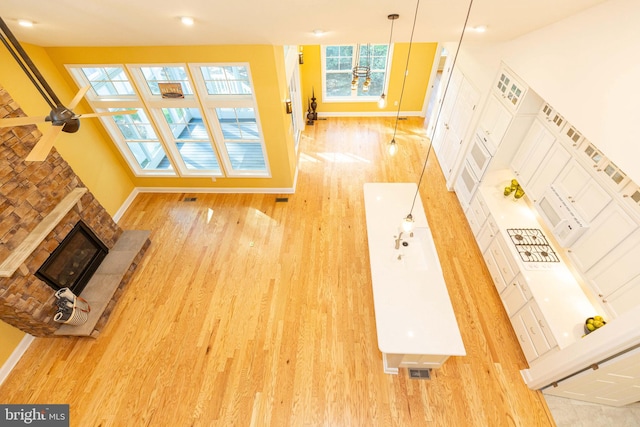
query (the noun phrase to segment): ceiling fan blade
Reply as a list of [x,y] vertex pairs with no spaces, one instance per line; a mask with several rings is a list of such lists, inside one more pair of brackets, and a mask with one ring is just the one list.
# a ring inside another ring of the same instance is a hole
[[8,118],[0,119],[0,127],[10,127],[21,126],[40,123],[45,122],[48,116],[33,117],[28,117],[20,117]]
[[90,85],[82,88],[80,90],[72,100],[69,104],[67,108],[72,111],[82,99],[90,88],[92,87]]
[[97,113],[79,114],[74,117],[77,118],[87,118],[96,117],[107,116],[126,115],[133,114],[137,112],[137,110],[123,110],[125,111],[103,112]]
[[63,128],[63,126],[52,126],[39,140],[26,158],[25,161],[41,161],[45,160],[51,149],[57,136],[59,135]]

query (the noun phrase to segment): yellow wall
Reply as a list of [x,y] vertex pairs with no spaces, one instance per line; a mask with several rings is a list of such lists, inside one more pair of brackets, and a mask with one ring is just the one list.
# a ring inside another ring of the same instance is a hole
[[0,367],[4,364],[26,334],[10,325],[0,321]]
[[65,64],[163,64],[171,63],[249,62],[254,85],[256,99],[272,177],[268,178],[217,178],[214,183],[210,178],[155,178],[133,177],[132,182],[138,187],[218,187],[241,188],[245,187],[264,188],[291,188],[293,184],[293,170],[295,170],[295,157],[292,157],[294,142],[284,125],[289,119],[285,113],[283,93],[286,93],[286,78],[279,73],[284,61],[283,47],[267,45],[212,45],[208,46],[124,47],[97,47],[49,48],[45,49],[61,74],[65,75],[69,86],[75,84],[64,67]]
[[[317,112],[326,114],[347,112],[354,113],[396,113],[399,107],[393,103],[400,101],[409,45],[408,43],[395,43],[393,49],[393,55],[391,59],[391,64],[386,108],[380,109],[377,105],[378,97],[373,97],[372,102],[322,102],[322,91],[321,45],[303,45],[304,63],[301,67],[303,97],[306,109],[308,99],[312,97],[312,89],[318,102]],[[437,43],[412,43],[407,77],[401,103],[401,112],[412,113],[421,113],[437,48]]]
[[[131,176],[121,157],[111,143],[106,139],[106,135],[101,125],[95,119],[84,119],[80,131],[73,134],[61,133],[54,144],[56,148],[80,178],[110,214],[114,215],[133,189]],[[50,108],[5,48],[0,51],[0,83],[9,93],[28,116],[43,116],[49,114]],[[63,103],[70,101],[75,94],[75,90],[71,88],[50,60],[43,48],[29,45],[23,45],[29,55]],[[50,127],[46,123],[38,127],[43,133]],[[75,110],[79,113],[87,111],[80,106]]]

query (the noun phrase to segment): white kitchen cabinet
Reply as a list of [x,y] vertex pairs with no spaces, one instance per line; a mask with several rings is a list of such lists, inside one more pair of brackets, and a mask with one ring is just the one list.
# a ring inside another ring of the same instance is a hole
[[538,355],[535,349],[532,341],[530,336],[527,331],[527,326],[524,322],[522,316],[516,314],[511,320],[512,326],[517,337],[526,359],[530,362],[538,358]]
[[588,368],[543,390],[544,394],[553,395],[601,404],[605,403],[610,406],[621,407],[636,402],[640,400],[640,348],[636,348],[604,362],[598,364],[597,369]]
[[480,193],[477,191],[471,202],[468,211],[468,218],[470,217],[475,220],[475,224],[470,227],[474,230],[474,235],[478,236],[477,235],[480,230],[484,224],[490,213]]
[[497,81],[494,87],[504,103],[514,110],[518,108],[527,91],[527,86],[514,77],[512,73],[504,69],[499,72],[499,75]]
[[487,250],[493,239],[497,235],[498,231],[497,225],[495,221],[491,215],[489,215],[486,220],[484,225],[481,229],[476,238],[476,240],[480,249],[483,253]]
[[557,347],[557,343],[551,334],[550,330],[535,301],[531,300],[523,307],[511,318],[512,324],[524,351],[526,359],[530,362],[536,359],[542,355]]
[[592,177],[590,173],[575,160],[571,160],[563,170],[553,184],[560,194],[567,199],[583,220],[589,223],[608,205],[612,198],[606,190]]
[[467,219],[471,228],[475,237],[481,230],[486,220],[490,213],[484,202],[480,193],[476,192],[476,193],[471,202],[469,207],[466,212]]
[[537,169],[542,163],[546,155],[553,145],[556,138],[541,121],[535,119],[511,162],[511,168],[522,187],[526,190],[529,183]]
[[492,155],[495,153],[507,131],[513,117],[511,112],[494,96],[489,95],[484,110],[479,120],[477,132],[487,148]]
[[457,68],[454,68],[452,78],[453,84],[450,85],[447,96],[443,104],[440,120],[434,136],[434,148],[444,175],[448,181],[457,164],[464,140],[479,99],[479,93]]
[[508,284],[515,276],[518,271],[518,266],[515,260],[511,255],[502,236],[498,233],[489,245],[484,254],[485,260],[496,287],[499,293],[503,292]]
[[569,248],[568,253],[580,271],[586,272],[626,238],[638,227],[638,223],[624,210],[622,206],[616,203],[612,203],[605,208],[589,225],[589,229]]
[[540,116],[550,129],[557,133],[560,133],[564,127],[566,123],[565,119],[552,107],[549,104],[545,103],[542,108],[540,112]]
[[597,262],[594,266],[587,271],[586,276],[592,287],[603,303],[617,315],[621,314],[636,305],[640,299],[640,230],[637,229]]
[[607,308],[613,311],[614,315],[618,316],[638,306],[640,299],[640,275],[639,275],[604,299]]
[[500,296],[506,311],[509,317],[512,317],[520,308],[524,306],[531,297],[531,294],[525,281],[520,272],[507,286],[503,291]]
[[535,203],[538,199],[557,177],[569,161],[571,157],[570,153],[560,144],[556,142],[548,152],[530,179],[528,184],[524,188],[529,198]]

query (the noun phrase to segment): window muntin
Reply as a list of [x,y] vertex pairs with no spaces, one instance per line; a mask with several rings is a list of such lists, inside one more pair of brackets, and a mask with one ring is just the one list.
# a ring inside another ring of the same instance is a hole
[[193,95],[193,89],[185,68],[181,66],[154,66],[150,67],[142,66],[140,70],[152,95],[160,97],[161,95],[160,89],[157,83],[180,83],[182,87],[182,90],[185,95]]
[[140,168],[146,170],[173,170],[172,166],[162,146],[159,142],[131,142],[127,141],[126,144],[137,162]]
[[[143,109],[137,108],[136,113],[111,116],[103,118],[118,129],[120,138],[124,140],[125,144],[131,155],[127,157],[136,161],[139,168],[146,171],[170,171],[173,169],[164,149],[158,138],[156,133],[149,119]],[[108,111],[114,111],[125,110],[124,108],[109,108]]]
[[[80,87],[91,83],[94,88],[87,98],[96,111],[116,111],[120,109],[137,109],[135,114],[100,117],[135,174],[141,176],[219,176],[266,177],[270,176],[264,143],[261,131],[249,66],[243,63],[227,64],[147,64],[66,66]],[[162,99],[158,83],[180,83],[185,94],[184,98]],[[221,122],[219,123],[216,108],[220,109]],[[201,111],[202,106],[207,115],[205,120]]]
[[206,89],[208,95],[252,95],[252,90],[251,83],[247,67],[242,65],[230,65],[228,66],[203,66],[199,67]]
[[208,140],[209,137],[199,109],[195,108],[163,108],[162,113],[170,129],[174,139],[179,140]]
[[259,133],[254,108],[216,108],[216,112],[225,140],[238,140],[259,139]]
[[211,171],[221,175],[221,169],[215,153],[213,149],[212,142],[201,113],[198,108],[165,108],[160,109],[160,113],[164,119],[163,127],[169,130],[171,142],[184,166],[182,170],[193,171]]
[[131,96],[136,94],[123,68],[115,66],[107,67],[84,67],[80,69],[84,78],[91,86],[97,97],[106,97]]
[[224,143],[225,150],[228,156],[229,166],[233,171],[240,172],[254,171],[267,172],[267,167],[256,116],[254,108],[250,107],[236,107],[232,108],[220,107],[214,109],[220,128]]
[[[387,73],[386,73],[388,45],[352,45],[326,46],[322,49],[323,61],[324,98],[333,101],[351,101],[355,100],[366,101],[375,101],[385,90]],[[353,77],[352,71],[359,56],[358,66],[370,66],[371,83],[367,92],[363,90],[364,77],[359,77],[358,82],[358,87],[355,91],[350,88]]]

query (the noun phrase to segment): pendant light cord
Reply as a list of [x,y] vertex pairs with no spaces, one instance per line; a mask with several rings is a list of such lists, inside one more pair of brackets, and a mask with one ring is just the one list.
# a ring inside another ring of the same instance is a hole
[[[397,15],[389,15],[388,18],[392,21],[391,26],[389,41],[387,47],[387,51],[385,67],[385,77],[386,79],[386,74],[388,71],[389,63],[390,49],[392,40],[393,30],[395,20],[399,18],[399,16]],[[395,16],[392,19],[391,16]],[[384,95],[384,90],[382,94]]]
[[[469,18],[473,3],[473,0],[470,0],[469,6],[459,40],[451,67],[451,72],[448,77],[442,99],[444,100],[446,96],[452,76],[460,48],[462,43]],[[422,169],[418,183],[418,187],[414,196],[409,216],[411,216],[413,211],[419,190],[420,185],[422,181],[431,152],[432,151],[433,139],[440,117],[442,110],[442,105],[441,103],[434,125],[434,129],[431,138],[425,161]],[[414,25],[415,27],[415,20]]]
[[406,62],[405,71],[402,84],[400,98],[399,98],[397,114],[396,119],[392,141],[395,141],[401,107],[402,99],[403,97],[408,70],[411,51],[417,18],[420,1],[421,0],[417,0],[416,7],[414,15],[414,19],[412,28]]

